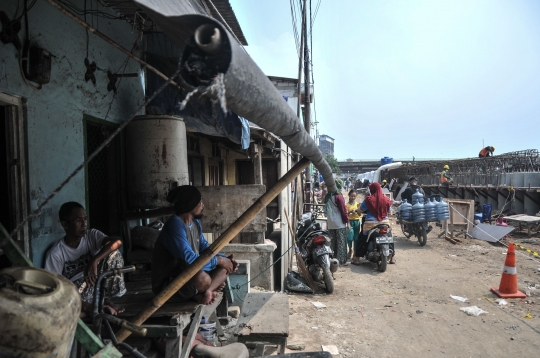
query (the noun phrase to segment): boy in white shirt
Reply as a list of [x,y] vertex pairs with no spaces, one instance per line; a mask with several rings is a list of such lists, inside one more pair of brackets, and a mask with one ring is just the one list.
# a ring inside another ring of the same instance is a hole
[[[84,207],[76,202],[67,202],[62,205],[59,212],[60,222],[67,234],[53,246],[47,253],[44,268],[70,279],[77,287],[82,299],[82,317],[92,314],[94,289],[99,273],[110,269],[123,267],[123,258],[117,250],[123,242],[110,238],[96,229],[87,229],[87,216]],[[126,291],[122,275],[112,277],[102,283],[106,289],[107,297],[122,296]],[[105,312],[115,315],[124,310],[116,306],[107,298],[104,305]]]

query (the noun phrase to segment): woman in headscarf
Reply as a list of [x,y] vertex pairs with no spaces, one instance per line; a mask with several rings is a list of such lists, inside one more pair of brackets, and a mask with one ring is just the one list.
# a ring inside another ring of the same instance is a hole
[[[367,233],[373,228],[382,223],[389,224],[388,215],[389,210],[393,203],[393,202],[382,193],[382,188],[378,182],[375,182],[369,185],[370,195],[365,198],[358,210],[366,213],[365,218],[362,223],[361,233],[358,239],[356,255],[352,263],[358,266],[359,262],[359,258],[365,256],[367,248]],[[392,256],[390,261],[391,265],[396,263],[395,256],[394,245],[393,243],[389,245],[392,252]]]
[[333,193],[328,193],[325,197],[325,210],[327,218],[327,228],[332,240],[332,250],[339,261],[341,266],[347,266],[347,234],[350,228],[348,215],[345,204],[345,201],[341,192],[343,187],[343,183],[340,179],[336,179],[335,184],[336,182],[337,191]]

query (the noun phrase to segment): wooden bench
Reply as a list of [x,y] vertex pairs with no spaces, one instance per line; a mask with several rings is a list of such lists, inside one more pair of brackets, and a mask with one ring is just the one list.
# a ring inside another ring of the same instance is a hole
[[248,293],[245,298],[237,324],[237,331],[238,341],[247,344],[255,344],[257,348],[256,356],[262,356],[265,345],[280,345],[280,354],[284,354],[289,332],[289,312],[288,295],[277,293]]
[[[189,357],[190,349],[198,330],[202,316],[216,322],[216,329],[218,337],[225,335],[216,314],[216,309],[224,297],[221,292],[215,302],[211,305],[205,306],[195,302],[177,303],[166,303],[157,310],[141,327],[147,328],[146,337],[166,337],[166,358],[185,358]],[[124,296],[111,299],[115,304],[124,307],[125,311],[118,315],[123,318],[128,319],[136,315],[154,296],[151,290],[151,285],[149,281],[134,282],[126,283],[126,287],[128,291]],[[184,344],[182,344],[183,331],[191,322],[191,325],[185,340]]]

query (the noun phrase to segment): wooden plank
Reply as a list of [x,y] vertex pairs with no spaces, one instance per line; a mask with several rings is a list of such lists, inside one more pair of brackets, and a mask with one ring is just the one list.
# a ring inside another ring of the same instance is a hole
[[[200,304],[194,301],[190,301],[182,303],[166,303],[159,308],[151,317],[173,317],[177,315],[182,315],[186,314],[190,315],[194,313]],[[146,300],[130,301],[123,304],[125,311],[118,315],[122,317],[132,317],[154,297],[153,296]],[[221,292],[220,294],[212,305],[205,306],[205,311],[209,310],[208,316],[215,310],[223,298],[223,294]],[[135,296],[130,296],[135,298]]]
[[[189,302],[180,304],[168,303],[161,306],[151,317],[156,317],[173,316],[177,314],[191,314],[195,311],[199,304],[195,302]],[[143,307],[149,302],[149,300],[144,302],[128,302],[123,305],[125,311],[118,316],[125,317],[131,317],[136,315],[140,310]]]
[[133,304],[140,303],[145,303],[151,300],[154,296],[155,295],[151,292],[141,292],[137,293],[128,291],[126,294],[120,297],[115,297],[111,298],[112,302],[116,304],[122,305],[122,306],[127,303]]
[[513,221],[531,223],[536,222],[540,222],[540,217],[535,216],[531,216],[520,214],[519,215],[515,215],[504,217],[508,220],[512,220]]
[[138,270],[137,271],[126,274],[129,281],[144,281],[151,280],[151,271],[141,272]]
[[191,350],[191,346],[194,340],[199,327],[202,315],[203,306],[201,304],[196,311],[189,330],[180,355],[180,358],[188,358]]
[[146,280],[148,281],[142,281],[126,282],[125,285],[128,292],[133,292],[148,291],[152,289],[151,285],[151,281]]
[[288,337],[289,329],[289,310],[288,295],[277,293],[248,293],[245,298],[242,308],[242,312],[237,324],[238,336],[246,336],[250,335],[265,336],[279,336]]

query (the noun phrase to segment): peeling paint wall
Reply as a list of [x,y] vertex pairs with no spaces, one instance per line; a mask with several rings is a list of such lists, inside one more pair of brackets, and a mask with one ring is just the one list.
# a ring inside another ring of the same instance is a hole
[[[95,72],[96,85],[84,81],[86,69],[84,62],[86,55],[86,32],[84,28],[45,1],[39,0],[28,14],[31,45],[43,48],[52,54],[51,82],[44,85],[41,91],[34,90],[25,84],[21,76],[18,61],[18,54],[13,44],[0,44],[0,92],[22,97],[27,99],[26,123],[27,129],[29,196],[31,210],[35,209],[84,159],[84,146],[83,115],[87,114],[116,123],[126,120],[144,100],[144,92],[140,78],[125,78],[117,82],[118,94],[108,110],[114,93],[107,91],[107,73],[99,70]],[[62,203],[69,201],[85,202],[85,179],[83,170],[57,195],[31,223],[31,258],[38,267],[42,267],[45,251],[65,234],[58,221],[58,211]],[[100,69],[109,70],[114,73],[122,71],[126,56],[112,46],[89,32],[89,61],[95,61]],[[137,34],[132,32],[131,26],[124,20],[93,19],[99,30],[127,49],[132,49],[137,39]],[[22,10],[22,2],[15,0],[2,0],[0,7],[12,20],[19,2],[19,16]],[[125,68],[125,73],[141,73],[140,65],[129,59]],[[84,0],[72,0],[79,9],[84,7]],[[24,23],[18,37],[24,39]],[[112,12],[100,6],[99,11]],[[92,22],[91,16],[87,15],[87,22]],[[95,10],[96,0],[91,2]]]

